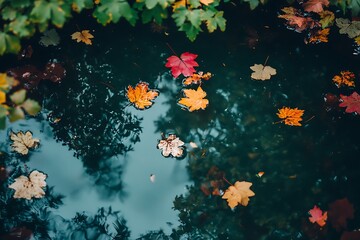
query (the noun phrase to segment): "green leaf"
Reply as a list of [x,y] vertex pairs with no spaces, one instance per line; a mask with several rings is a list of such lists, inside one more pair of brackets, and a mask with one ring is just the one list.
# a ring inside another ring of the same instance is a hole
[[5,129],[6,125],[6,117],[0,117],[0,128],[1,130]]
[[184,7],[180,7],[175,10],[177,11],[173,13],[172,17],[174,20],[177,26],[180,27],[184,24],[187,18],[188,10]]
[[160,24],[162,23],[162,20],[167,18],[167,10],[162,8],[162,7],[158,5],[154,8],[149,10],[150,9],[144,9],[142,12],[142,21],[143,23],[147,23],[153,20],[157,23]]
[[223,11],[219,11],[221,12],[217,12],[213,17],[206,20],[206,23],[208,30],[210,33],[214,31],[219,27],[221,31],[225,31],[226,25],[226,19],[223,18]]
[[16,19],[9,24],[9,30],[16,34],[17,35],[21,38],[22,37],[30,36],[34,34],[35,30],[34,26],[30,24],[27,17],[23,15],[19,16],[17,16]]
[[242,0],[245,2],[249,2],[250,6],[250,9],[253,10],[259,5],[259,0]]
[[192,8],[197,8],[201,6],[201,4],[199,0],[189,0],[189,4],[190,4]]
[[352,16],[357,16],[359,14],[360,10],[360,0],[351,0],[347,3],[349,3],[349,7],[351,10]]
[[15,9],[11,7],[8,6],[6,7],[1,10],[2,12],[1,14],[3,19],[6,20],[14,20],[16,16],[16,12],[17,13]]
[[200,9],[196,9],[194,10],[187,10],[190,12],[187,14],[187,18],[195,28],[199,28],[201,24],[201,12],[204,11]]
[[31,99],[27,99],[21,106],[27,113],[33,116],[34,116],[38,113],[40,112],[41,108],[41,107],[37,101]]
[[136,11],[132,9],[128,2],[123,0],[102,0],[100,4],[101,5],[98,5],[93,13],[93,15],[101,24],[105,25],[112,21],[112,22],[116,23],[121,19],[119,18],[124,17],[130,24],[134,26],[138,17]]
[[72,6],[74,10],[75,7],[75,11],[80,12],[84,9],[89,9],[93,7],[94,6],[93,1],[94,0],[73,0],[72,3],[73,1]]
[[51,10],[48,2],[41,0],[37,0],[34,2],[34,6],[30,14],[30,17],[31,15],[33,21],[41,23],[44,23],[51,18]]
[[18,53],[20,50],[21,49],[20,40],[19,38],[13,35],[8,34],[0,31],[0,55],[2,55],[6,53]]
[[10,122],[14,122],[18,120],[26,118],[25,117],[25,115],[23,111],[20,107],[16,107],[11,109],[10,108],[9,118]]
[[61,1],[52,0],[48,2],[44,0],[36,0],[34,4],[34,8],[32,10],[30,14],[34,22],[42,23],[46,23],[49,19],[55,26],[60,27],[62,27],[66,20],[66,16],[71,14],[70,13],[70,6],[69,4],[65,4]]
[[32,2],[31,0],[13,0],[8,2],[11,2],[11,6],[15,8],[24,8],[30,6]]
[[183,24],[180,28],[181,31],[185,31],[186,35],[189,39],[189,40],[194,41],[196,38],[201,29],[199,28],[194,27],[193,25],[189,23],[184,23],[186,24]]
[[10,96],[11,101],[17,105],[18,105],[22,104],[25,100],[26,96],[26,90],[24,89],[20,89],[22,90],[19,90],[15,92],[11,95]]

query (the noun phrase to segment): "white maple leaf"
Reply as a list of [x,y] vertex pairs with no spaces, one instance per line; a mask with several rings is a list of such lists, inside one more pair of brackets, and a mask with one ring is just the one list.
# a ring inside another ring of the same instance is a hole
[[42,198],[45,194],[43,188],[47,186],[46,185],[45,178],[46,180],[47,175],[35,170],[30,173],[29,177],[23,176],[23,175],[15,179],[15,182],[8,186],[11,188],[15,190],[14,196],[12,197],[17,198],[24,198],[29,200],[33,198]]
[[184,150],[182,146],[185,144],[181,140],[173,134],[169,134],[168,138],[161,140],[160,141],[157,146],[161,151],[162,149],[162,155],[165,157],[169,157],[170,155],[174,157],[181,157],[183,154]]
[[32,133],[29,131],[28,130],[25,134],[21,131],[20,131],[16,134],[12,132],[11,131],[10,138],[13,142],[12,147],[12,151],[18,152],[19,153],[23,155],[27,155],[29,151],[30,148],[36,148],[39,144],[40,143],[39,139],[33,138],[32,137]]

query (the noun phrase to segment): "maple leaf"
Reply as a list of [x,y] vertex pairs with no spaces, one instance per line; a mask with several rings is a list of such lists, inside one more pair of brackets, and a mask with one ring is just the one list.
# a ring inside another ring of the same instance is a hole
[[24,198],[29,200],[33,198],[33,197],[38,198],[44,197],[45,193],[42,187],[46,187],[46,183],[45,180],[47,176],[44,174],[40,172],[35,170],[30,173],[29,177],[25,176],[21,176],[15,179],[15,182],[8,186],[11,188],[15,190],[14,196],[12,197],[17,198]]
[[237,181],[234,185],[231,186],[227,189],[222,197],[222,199],[227,199],[228,204],[230,208],[233,208],[240,204],[244,206],[247,206],[249,201],[249,197],[255,196],[254,192],[250,190],[250,188],[252,186],[252,182],[240,181],[242,182]]
[[148,88],[149,83],[143,82],[139,82],[134,89],[131,85],[129,85],[127,91],[127,97],[132,104],[133,104],[135,108],[143,110],[144,109],[148,108],[153,104],[152,100],[154,100],[159,94],[160,93],[156,90],[152,90]]
[[90,39],[95,37],[90,33],[89,34],[89,30],[84,30],[80,32],[76,32],[71,35],[72,39],[76,40],[78,42],[83,42],[88,45],[92,45],[92,40]]
[[271,78],[271,75],[276,75],[276,69],[273,68],[269,66],[264,66],[261,64],[255,64],[249,68],[254,71],[251,75],[251,78],[257,80],[267,80]]
[[20,131],[16,134],[12,132],[11,131],[10,138],[13,142],[12,147],[12,151],[18,152],[19,153],[23,155],[27,155],[29,151],[30,148],[36,148],[39,144],[40,143],[39,139],[33,138],[32,137],[32,133],[29,131],[28,130],[25,134],[21,131]]
[[340,99],[342,102],[338,105],[341,107],[346,107],[345,112],[350,113],[356,112],[354,113],[359,114],[360,114],[360,96],[357,92],[353,92],[350,96],[347,96],[340,94]]
[[316,222],[319,226],[323,227],[326,223],[327,217],[327,212],[324,212],[323,214],[322,210],[315,205],[309,212],[309,215],[310,213],[311,217],[309,217],[310,222],[314,223]]
[[314,12],[319,13],[323,11],[323,6],[327,6],[329,5],[329,1],[327,0],[310,0],[302,4],[305,11],[310,12]]
[[186,7],[186,0],[180,0],[175,2],[174,2],[172,6],[173,10],[173,12],[177,11],[175,10],[181,7]]
[[187,52],[186,52],[182,54],[181,53],[180,58],[174,55],[167,58],[167,62],[165,66],[172,69],[171,70],[172,74],[174,78],[176,78],[181,74],[182,74],[186,77],[190,76],[197,71],[193,68],[199,66],[197,62],[194,60],[196,59],[198,55]]
[[298,32],[301,32],[307,29],[312,29],[312,28],[320,26],[320,22],[316,21],[310,17],[305,17],[303,13],[296,9],[292,7],[286,7],[281,9],[281,10],[285,13],[280,15],[277,17],[287,20],[287,21],[286,25],[290,28],[291,28]]
[[350,203],[347,198],[343,198],[335,201],[329,204],[329,211],[328,209],[329,220],[332,226],[338,231],[340,231],[347,228],[347,219],[353,219],[354,217],[354,209],[353,204]]
[[182,156],[184,152],[184,147],[183,149],[184,142],[179,139],[176,135],[172,134],[171,133],[168,137],[168,138],[160,140],[157,146],[158,149],[162,150],[162,155],[165,157],[170,157],[168,156],[176,157],[178,158]]
[[319,30],[314,33],[310,33],[309,38],[306,42],[307,43],[311,43],[316,44],[322,42],[328,42],[328,37],[330,30],[330,28],[324,28],[326,29]]
[[355,87],[355,75],[353,72],[347,71],[342,71],[341,70],[340,75],[335,75],[332,80],[339,89],[342,85],[343,86]]
[[277,114],[279,118],[283,119],[285,120],[281,120],[287,125],[294,126],[301,126],[300,120],[301,122],[302,120],[302,118],[301,118],[304,112],[304,110],[300,110],[297,108],[292,109],[292,108],[287,107],[283,107],[283,108],[277,110],[279,111]]
[[200,80],[209,80],[212,76],[212,74],[210,72],[204,73],[200,71],[200,72],[192,74],[190,77],[186,78],[183,82],[184,85],[197,84],[198,84],[202,81]]
[[322,25],[321,26],[323,29],[333,25],[333,24],[335,20],[335,16],[333,12],[326,10],[324,11],[323,11],[317,14],[321,15],[320,16],[320,21],[318,22]]
[[178,102],[179,104],[184,106],[187,107],[190,112],[194,111],[195,110],[203,109],[204,110],[207,106],[209,102],[208,99],[205,99],[206,95],[206,92],[202,90],[203,89],[199,86],[196,90],[191,89],[187,89],[183,90],[184,94],[185,94],[186,98],[181,98]]
[[342,34],[347,34],[349,38],[354,38],[360,35],[360,21],[351,21],[351,23],[349,19],[340,18],[337,18],[336,21],[336,25],[340,28],[339,33]]

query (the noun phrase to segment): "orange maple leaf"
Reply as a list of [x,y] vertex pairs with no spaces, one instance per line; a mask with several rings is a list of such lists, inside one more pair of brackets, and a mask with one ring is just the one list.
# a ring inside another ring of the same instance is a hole
[[90,33],[89,34],[89,30],[84,30],[80,32],[76,32],[71,35],[72,39],[77,41],[78,42],[83,42],[88,45],[92,45],[92,40],[90,39],[95,37]]
[[129,85],[127,91],[127,97],[129,100],[134,106],[134,107],[142,110],[148,108],[153,104],[152,100],[154,100],[159,94],[160,93],[156,90],[149,90],[148,85],[148,83],[143,82],[139,82],[134,89],[131,85]]
[[277,110],[279,111],[277,114],[279,118],[283,119],[285,119],[280,122],[284,122],[286,125],[295,126],[301,126],[300,120],[301,122],[302,120],[302,118],[301,118],[304,112],[304,110],[300,110],[297,108],[292,109],[288,107],[284,107],[280,109]]
[[197,84],[201,82],[201,80],[209,80],[212,76],[212,74],[210,72],[204,73],[200,71],[201,72],[195,73],[189,77],[186,78],[183,82],[184,85],[188,85],[193,84],[191,83]]
[[305,43],[313,43],[328,42],[328,37],[330,30],[330,28],[324,28],[326,29],[319,30],[315,32],[316,33],[310,35],[309,40]]
[[231,186],[227,189],[222,197],[222,199],[227,199],[227,200],[229,207],[233,208],[240,204],[244,206],[247,206],[249,201],[249,197],[255,196],[255,193],[249,188],[253,185],[252,184],[251,182],[241,181],[242,182],[237,181],[234,185]]
[[347,71],[342,71],[341,70],[340,75],[335,75],[332,80],[339,89],[342,85],[343,86],[355,87],[355,75],[353,72]]
[[202,90],[203,89],[199,86],[196,90],[191,89],[187,89],[183,90],[184,94],[185,94],[186,98],[181,98],[178,102],[179,104],[184,106],[187,107],[190,112],[194,111],[195,110],[203,109],[204,110],[207,106],[209,102],[208,99],[205,99],[206,95],[206,92]]
[[326,224],[327,216],[327,212],[324,212],[323,214],[322,210],[315,205],[313,208],[314,209],[309,210],[309,214],[312,215],[309,217],[309,221],[313,223],[317,222],[316,223],[320,226],[322,227]]

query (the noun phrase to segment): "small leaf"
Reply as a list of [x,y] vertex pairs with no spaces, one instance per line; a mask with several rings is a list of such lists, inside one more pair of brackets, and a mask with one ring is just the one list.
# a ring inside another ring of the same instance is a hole
[[180,138],[173,134],[169,134],[168,138],[160,140],[157,146],[158,149],[162,150],[162,155],[165,157],[169,157],[169,156],[173,157],[178,158],[182,157],[184,153],[184,142],[179,139]]
[[323,214],[322,210],[315,205],[309,212],[309,213],[311,216],[310,218],[309,216],[309,221],[313,223],[317,222],[316,223],[320,226],[322,227],[326,224],[327,216],[327,212],[324,212]]
[[255,193],[249,188],[253,185],[252,184],[251,182],[241,181],[242,182],[237,181],[234,185],[231,186],[227,189],[222,197],[222,199],[227,199],[228,204],[230,208],[233,208],[240,204],[244,206],[247,206],[249,201],[249,197],[255,196]]
[[186,77],[190,76],[197,71],[193,68],[199,66],[197,62],[194,60],[196,59],[198,55],[187,52],[180,54],[180,57],[174,55],[167,58],[167,62],[165,66],[166,67],[171,68],[171,71],[174,78],[176,78],[181,74],[182,74]]
[[43,189],[46,185],[45,179],[47,178],[47,175],[38,171],[35,170],[30,173],[29,177],[23,176],[16,178],[14,183],[13,183],[8,187],[15,190],[14,196],[12,197],[17,198],[24,198],[30,200],[33,198],[41,198],[45,196],[45,193]]
[[139,82],[134,89],[131,85],[129,85],[127,91],[126,95],[129,101],[133,104],[135,108],[142,110],[150,107],[154,103],[152,102],[159,94],[160,93],[156,90],[152,90],[148,88],[148,83],[143,82]]
[[341,107],[346,107],[345,113],[353,113],[360,114],[360,96],[357,92],[353,92],[350,96],[348,96],[340,94],[341,101],[343,101],[338,105]]
[[11,95],[10,96],[11,101],[17,105],[18,105],[22,104],[25,100],[26,96],[26,90],[24,89],[20,89],[22,90],[19,90],[15,92]]
[[269,66],[264,66],[261,64],[256,64],[250,67],[250,69],[254,71],[251,75],[251,78],[257,80],[267,80],[271,78],[271,75],[276,75],[276,69],[273,68]]
[[22,131],[16,132],[18,133],[11,132],[10,137],[10,138],[13,142],[12,147],[12,151],[14,151],[22,155],[27,155],[29,151],[29,149],[34,148],[36,148],[39,144],[40,143],[39,139],[34,138],[33,139],[32,134],[30,131],[26,131],[24,134]]
[[187,107],[190,112],[201,109],[205,109],[209,103],[208,99],[205,99],[206,95],[206,92],[202,90],[203,89],[199,86],[196,90],[191,89],[187,89],[183,90],[184,94],[187,97],[185,98],[181,98],[178,102],[179,104],[184,106]]
[[41,45],[47,47],[51,45],[56,46],[60,43],[60,38],[58,34],[55,29],[53,29],[45,31],[39,42]]
[[297,108],[292,109],[288,107],[284,107],[280,109],[279,109],[277,114],[280,119],[284,119],[285,120],[281,120],[287,125],[294,126],[301,126],[300,120],[301,122],[302,120],[302,118],[301,118],[304,112],[304,110],[300,110]]
[[91,39],[95,37],[90,33],[89,34],[89,30],[84,30],[80,32],[76,32],[71,35],[72,39],[77,41],[78,42],[83,42],[88,45],[92,45],[92,41]]
[[41,107],[37,101],[31,99],[27,99],[26,101],[22,103],[21,107],[24,108],[25,111],[29,114],[33,116],[34,116],[40,112],[41,108]]
[[342,71],[341,70],[340,75],[335,75],[332,80],[338,88],[343,87],[341,86],[355,87],[355,75],[353,72],[347,71]]

